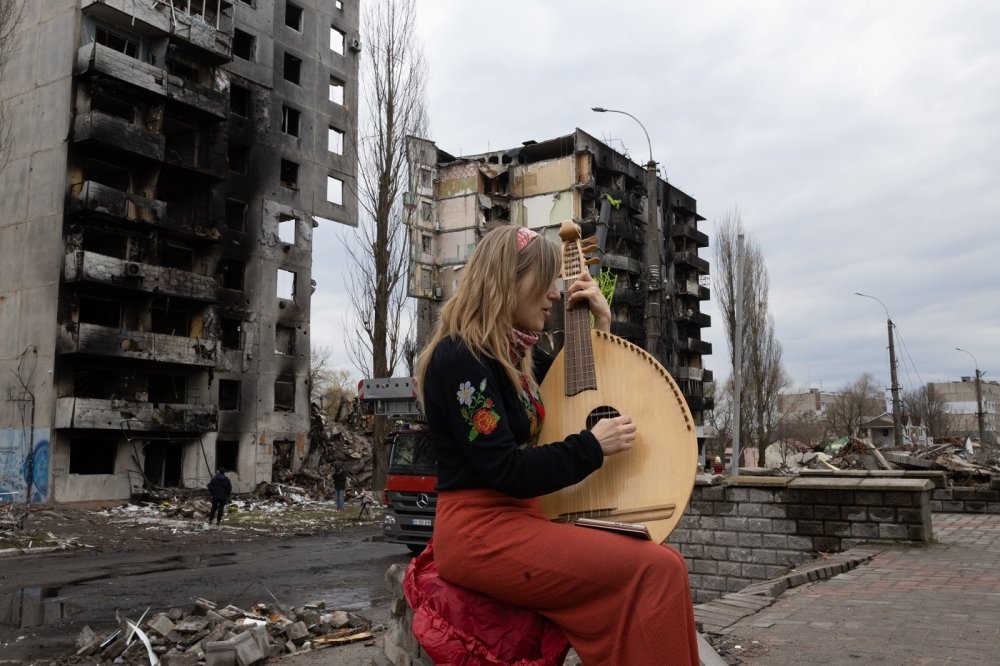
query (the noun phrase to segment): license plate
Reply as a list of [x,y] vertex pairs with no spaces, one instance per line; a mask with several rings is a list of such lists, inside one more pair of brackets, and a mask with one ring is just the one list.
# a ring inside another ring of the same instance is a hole
[[432,526],[433,523],[431,519],[414,518],[412,521],[412,524],[418,526]]

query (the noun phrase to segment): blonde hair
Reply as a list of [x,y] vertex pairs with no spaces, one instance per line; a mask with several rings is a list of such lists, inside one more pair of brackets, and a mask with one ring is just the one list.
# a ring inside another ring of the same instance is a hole
[[460,338],[475,356],[494,358],[500,363],[515,388],[521,390],[520,375],[526,374],[530,387],[538,389],[532,370],[532,356],[529,352],[517,367],[511,361],[509,351],[514,312],[518,301],[518,283],[526,279],[532,280],[533,294],[541,295],[550,288],[558,273],[561,263],[561,247],[540,236],[527,243],[523,250],[518,251],[517,232],[522,227],[506,225],[491,230],[480,240],[465,267],[464,274],[455,293],[443,307],[435,332],[419,357],[416,370],[418,386],[422,389],[428,363],[438,343],[446,337]]

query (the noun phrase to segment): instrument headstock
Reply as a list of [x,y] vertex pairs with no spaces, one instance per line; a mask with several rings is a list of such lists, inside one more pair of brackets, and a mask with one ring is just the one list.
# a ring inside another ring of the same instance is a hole
[[581,230],[579,225],[569,220],[565,220],[560,227],[559,235],[563,242],[563,261],[559,276],[568,284],[575,280],[589,266],[596,266],[600,261],[598,257],[588,256],[598,251],[597,237],[593,236],[585,239],[581,239]]

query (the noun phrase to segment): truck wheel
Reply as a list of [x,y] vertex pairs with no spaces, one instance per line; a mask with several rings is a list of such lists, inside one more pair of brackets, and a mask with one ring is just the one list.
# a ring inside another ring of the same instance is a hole
[[407,544],[407,548],[414,554],[417,555],[424,551],[425,545],[423,544]]

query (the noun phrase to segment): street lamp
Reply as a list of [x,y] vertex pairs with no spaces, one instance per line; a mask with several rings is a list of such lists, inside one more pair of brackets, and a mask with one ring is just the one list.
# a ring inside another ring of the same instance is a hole
[[986,444],[985,437],[985,432],[984,415],[982,402],[981,375],[976,357],[970,351],[955,347],[956,350],[967,354],[973,359],[975,368],[975,383],[977,403],[977,415],[979,434],[979,439],[982,452]]
[[649,148],[649,163],[654,163],[650,138],[645,126],[636,117],[629,113],[621,110],[608,109],[601,107],[592,107],[592,111],[602,113],[606,113],[606,112],[623,114],[633,119],[643,130],[647,139],[647,143]]
[[592,111],[600,113],[616,113],[628,116],[641,127],[646,137],[649,150],[649,160],[646,165],[647,221],[645,244],[645,254],[648,277],[647,297],[645,311],[646,335],[646,350],[659,360],[665,363],[659,352],[659,342],[661,322],[661,314],[660,293],[662,289],[662,240],[657,220],[658,196],[658,181],[655,162],[653,158],[651,141],[644,125],[633,115],[625,111],[596,107],[592,107]]
[[883,302],[876,297],[858,292],[853,292],[857,295],[875,300],[882,306],[886,313],[888,333],[890,362],[891,389],[893,409],[894,448],[902,448],[901,415],[901,409],[899,395],[899,388],[897,380],[895,351],[894,347],[893,324],[888,309]]

